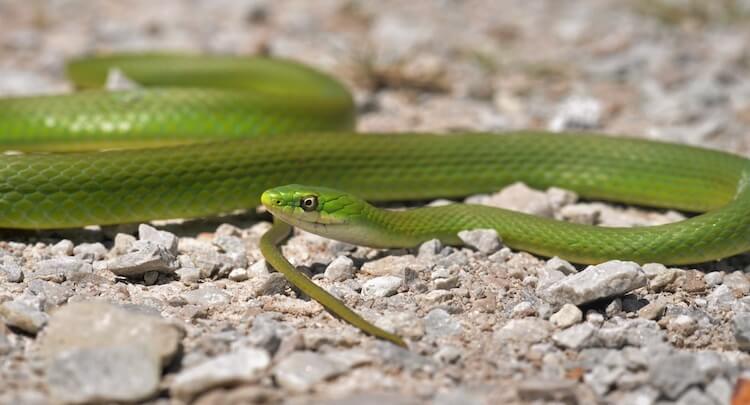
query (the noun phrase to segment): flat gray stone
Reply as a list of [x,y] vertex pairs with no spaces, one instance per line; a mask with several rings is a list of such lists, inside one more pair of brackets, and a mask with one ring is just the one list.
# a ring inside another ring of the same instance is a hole
[[197,395],[212,388],[241,383],[247,383],[255,381],[261,377],[263,373],[270,364],[271,360],[269,354],[264,350],[252,348],[244,348],[215,357],[195,366],[180,371],[175,377],[170,388],[171,393],[181,399],[188,400]]
[[594,266],[590,266],[578,273],[569,276],[550,285],[540,292],[542,297],[552,305],[559,306],[569,303],[576,305],[581,305],[600,299],[622,295],[646,284],[646,277],[641,268],[634,262],[610,261]]
[[140,401],[151,397],[157,393],[161,376],[161,362],[153,353],[140,345],[126,345],[120,346],[72,349],[64,351],[52,359],[46,373],[47,385],[52,396],[59,401],[70,403],[92,403],[121,401],[126,402]]
[[45,332],[39,340],[39,352],[45,359],[52,359],[59,354],[71,349],[87,349],[138,345],[151,352],[164,364],[177,352],[184,332],[171,323],[158,316],[143,314],[101,301],[88,301],[67,304],[53,312]]
[[291,391],[299,393],[309,391],[316,384],[341,374],[347,370],[344,365],[325,356],[314,352],[306,351],[297,351],[284,358],[274,367],[273,372],[275,378],[281,387]]
[[128,277],[143,276],[143,274],[151,271],[155,271],[165,273],[173,273],[178,267],[178,263],[175,256],[166,248],[160,245],[150,241],[136,241],[131,247],[130,251],[122,255],[106,261],[104,267],[110,271],[117,275]]
[[71,277],[75,273],[93,273],[93,268],[91,264],[85,261],[75,257],[59,257],[40,261],[37,265],[31,277],[60,283]]

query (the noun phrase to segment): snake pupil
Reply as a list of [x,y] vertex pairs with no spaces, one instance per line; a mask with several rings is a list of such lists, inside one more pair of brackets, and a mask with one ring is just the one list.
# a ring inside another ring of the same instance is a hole
[[311,211],[315,210],[317,208],[318,202],[317,197],[313,196],[303,198],[300,203],[301,206],[303,210],[308,212]]

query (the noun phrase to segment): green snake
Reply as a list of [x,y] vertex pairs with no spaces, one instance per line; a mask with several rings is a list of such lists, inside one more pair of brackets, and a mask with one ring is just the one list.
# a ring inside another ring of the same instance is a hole
[[[337,81],[308,67],[288,61],[241,57],[150,54],[102,56],[72,62],[67,73],[76,87],[87,91],[64,95],[0,99],[0,143],[3,149],[22,152],[0,156],[0,227],[34,229],[131,222],[178,217],[198,217],[257,207],[263,190],[291,183],[310,184],[344,190],[359,197],[326,189],[310,188],[292,189],[291,205],[314,195],[319,220],[330,221],[325,227],[313,226],[299,204],[291,211],[269,209],[294,224],[373,246],[414,246],[431,237],[457,244],[456,231],[471,228],[496,228],[508,246],[547,256],[556,255],[577,263],[594,263],[612,259],[679,264],[710,261],[750,249],[750,192],[747,187],[748,161],[740,156],[686,146],[589,134],[557,134],[533,132],[498,134],[354,134],[355,108],[349,92]],[[538,188],[557,186],[575,191],[582,197],[703,213],[674,224],[637,228],[601,228],[555,221],[500,209],[458,204],[396,213],[376,209],[363,201],[421,200],[490,192],[517,180]],[[115,67],[143,88],[124,91],[101,91],[108,72]],[[332,308],[334,299],[304,277],[302,290]],[[264,239],[264,255],[285,232],[283,228]],[[270,261],[276,268],[290,269],[281,255]],[[339,306],[332,311],[353,322]],[[378,335],[402,344],[395,336]]]

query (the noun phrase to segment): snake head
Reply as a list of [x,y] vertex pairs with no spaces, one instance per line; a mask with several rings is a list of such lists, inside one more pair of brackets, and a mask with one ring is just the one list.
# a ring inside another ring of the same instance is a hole
[[268,211],[278,218],[289,224],[314,233],[330,236],[334,228],[349,225],[365,211],[369,204],[363,200],[345,192],[329,188],[292,184],[270,189],[264,192],[261,197],[261,201]]

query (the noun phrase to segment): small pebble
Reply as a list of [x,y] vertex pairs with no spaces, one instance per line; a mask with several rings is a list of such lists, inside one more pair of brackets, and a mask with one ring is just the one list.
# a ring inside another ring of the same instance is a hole
[[73,255],[74,249],[74,245],[72,241],[65,239],[58,242],[54,245],[50,247],[50,254],[57,256],[69,256]]
[[462,333],[462,326],[457,320],[446,311],[439,308],[431,310],[424,318],[425,333],[429,336],[440,337],[457,335]]
[[466,230],[458,232],[458,237],[468,246],[478,250],[481,254],[490,255],[498,251],[502,246],[502,242],[496,230],[492,229],[478,229],[474,230]]
[[566,261],[555,256],[548,260],[545,264],[545,269],[551,271],[558,271],[566,275],[577,273],[576,269],[573,265]]
[[21,299],[5,302],[0,305],[0,316],[4,321],[6,325],[17,328],[31,334],[35,334],[41,330],[48,322],[48,318],[47,314],[38,309]]
[[159,276],[159,272],[154,271],[150,271],[145,273],[144,273],[143,277],[145,286],[146,285],[152,285],[156,284],[157,281]]
[[181,268],[175,271],[180,281],[184,283],[194,283],[198,282],[201,278],[201,273],[199,269],[193,268]]
[[361,273],[376,276],[396,276],[402,274],[404,268],[418,266],[416,257],[412,255],[389,255],[377,260],[369,261],[364,263],[361,268]]
[[610,302],[605,309],[605,313],[608,317],[612,317],[620,313],[623,309],[623,303],[621,298],[617,297]]
[[536,314],[536,311],[534,307],[531,303],[526,301],[522,301],[514,306],[511,312],[512,317],[517,318],[532,316]]
[[216,287],[205,284],[199,288],[182,293],[182,297],[190,304],[199,305],[209,307],[215,307],[229,304],[230,300],[230,296],[222,290]]
[[233,281],[240,282],[244,281],[249,279],[249,277],[247,269],[241,268],[235,268],[229,273],[228,278]]
[[563,305],[561,309],[549,318],[550,322],[555,326],[563,329],[573,325],[581,321],[583,317],[583,313],[577,306],[568,303]]
[[353,278],[354,273],[354,262],[349,257],[343,256],[338,256],[325,268],[324,276],[331,281],[342,281]]
[[103,244],[99,243],[84,243],[76,246],[73,250],[73,254],[77,257],[83,260],[92,261],[96,261],[100,260],[105,257],[108,252],[106,248]]
[[718,271],[714,271],[716,272],[710,272],[704,275],[704,280],[709,287],[714,287],[721,284],[723,281],[724,276],[724,272]]
[[[129,234],[117,233],[114,239],[114,244],[111,253],[114,256],[118,256],[126,253],[131,250],[132,246],[136,241],[137,239],[133,236]],[[71,252],[72,255],[72,249]]]
[[651,302],[645,306],[638,310],[638,316],[645,319],[652,320],[658,320],[663,315],[666,308],[666,302],[658,299]]
[[698,322],[690,316],[682,314],[669,320],[667,328],[672,331],[674,331],[684,336],[690,336],[697,330],[698,326]]
[[4,280],[13,283],[21,283],[24,279],[24,273],[22,268],[16,259],[13,256],[5,255],[0,258],[0,280]]
[[530,344],[543,341],[550,335],[552,328],[551,323],[545,320],[534,318],[524,318],[520,319],[512,319],[501,327],[495,330],[494,337],[500,344],[506,344],[509,342],[520,342]]
[[362,296],[369,298],[380,298],[392,296],[397,292],[403,281],[400,277],[391,276],[374,277],[362,284]]
[[443,246],[440,240],[436,239],[431,239],[431,240],[424,242],[419,246],[418,253],[418,258],[422,260],[431,260],[441,252]]
[[568,328],[555,333],[552,337],[553,341],[558,345],[564,348],[577,350],[587,346],[596,338],[596,330],[589,322],[576,324]]
[[158,230],[150,225],[144,224],[140,224],[138,228],[139,238],[142,241],[149,241],[166,249],[171,254],[176,256],[178,252],[178,238],[170,232]]

